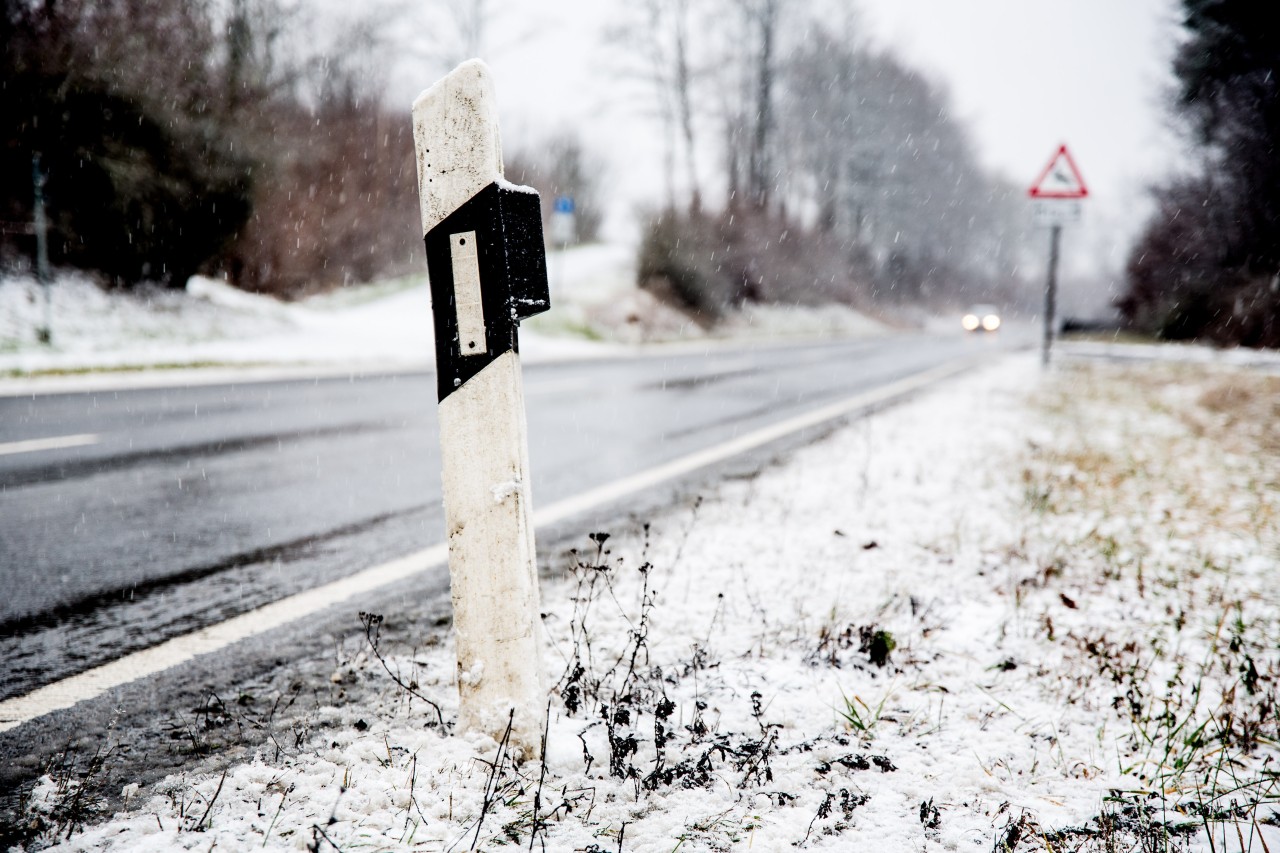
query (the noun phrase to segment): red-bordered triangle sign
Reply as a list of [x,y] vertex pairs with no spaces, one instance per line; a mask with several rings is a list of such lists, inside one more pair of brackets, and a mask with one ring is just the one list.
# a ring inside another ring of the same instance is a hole
[[1080,199],[1088,196],[1088,190],[1078,168],[1064,144],[1059,149],[1029,190],[1029,195],[1034,198],[1065,199]]

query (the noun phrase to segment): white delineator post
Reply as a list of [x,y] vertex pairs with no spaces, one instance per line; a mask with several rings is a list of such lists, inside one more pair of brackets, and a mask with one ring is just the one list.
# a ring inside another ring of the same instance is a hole
[[474,59],[463,64],[418,97],[412,107],[423,230],[427,252],[435,331],[443,485],[457,654],[461,727],[502,738],[514,710],[511,742],[531,754],[540,745],[547,692],[540,652],[542,635],[531,509],[526,425],[517,342],[518,321],[550,307],[537,192],[504,182],[494,93],[487,65]]

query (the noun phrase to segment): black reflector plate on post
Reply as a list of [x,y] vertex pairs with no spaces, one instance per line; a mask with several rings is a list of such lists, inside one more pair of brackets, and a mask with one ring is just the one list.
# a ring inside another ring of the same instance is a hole
[[539,198],[536,193],[493,182],[427,233],[425,239],[435,328],[438,395],[441,401],[506,351],[518,351],[518,322],[549,309],[550,305]]

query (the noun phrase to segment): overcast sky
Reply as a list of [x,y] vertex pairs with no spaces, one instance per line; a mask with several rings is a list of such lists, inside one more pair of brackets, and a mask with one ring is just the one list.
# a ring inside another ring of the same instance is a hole
[[895,47],[908,61],[948,84],[957,113],[972,130],[984,161],[1022,186],[1030,186],[1061,143],[1067,145],[1089,188],[1084,231],[1075,242],[1076,263],[1095,266],[1105,259],[1078,257],[1089,254],[1106,255],[1125,251],[1149,209],[1145,188],[1175,166],[1180,148],[1165,108],[1173,81],[1169,67],[1179,35],[1177,4],[1171,0],[958,0],[863,0],[864,18],[880,40]]
[[[1069,146],[1091,193],[1084,225],[1073,230],[1064,261],[1075,270],[1117,268],[1149,207],[1143,188],[1173,167],[1178,149],[1164,106],[1172,80],[1168,67],[1178,36],[1176,0],[859,0],[854,4],[863,30],[873,42],[893,48],[903,59],[946,87],[957,115],[971,130],[983,161],[1019,186],[1029,186],[1061,143]],[[610,48],[600,38],[621,0],[564,0],[554,3],[490,0],[502,18],[489,29],[487,58],[495,73],[505,146],[509,151],[554,129],[571,129],[608,157],[609,183],[616,199],[613,233],[635,232],[626,214],[640,203],[661,201],[661,150],[657,124],[646,120],[635,99],[618,98],[619,84],[608,72]],[[412,81],[403,75],[435,77],[420,67],[398,77],[407,101],[433,80]]]

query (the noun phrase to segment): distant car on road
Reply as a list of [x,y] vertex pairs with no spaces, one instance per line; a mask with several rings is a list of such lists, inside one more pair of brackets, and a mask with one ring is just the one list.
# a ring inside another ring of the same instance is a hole
[[995,306],[987,304],[979,304],[971,307],[962,318],[962,325],[965,330],[971,332],[995,332],[1001,326],[1001,318]]

